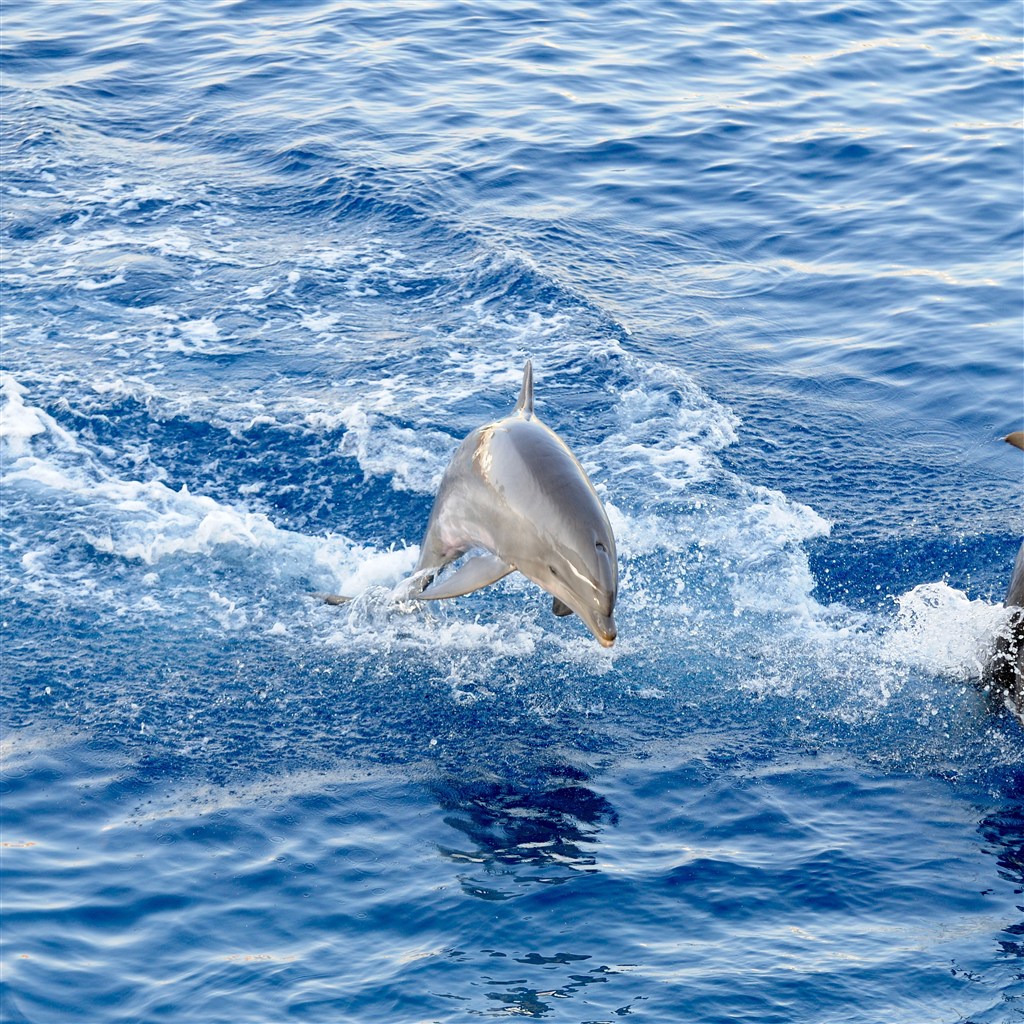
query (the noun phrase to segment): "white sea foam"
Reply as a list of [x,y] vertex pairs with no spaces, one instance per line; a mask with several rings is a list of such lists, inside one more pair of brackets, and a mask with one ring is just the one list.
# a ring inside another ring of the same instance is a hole
[[314,414],[306,417],[311,425],[344,425],[345,434],[340,447],[341,452],[356,459],[366,477],[388,478],[395,489],[431,494],[436,489],[446,465],[458,442],[443,432],[427,428],[416,429],[397,425],[388,418],[365,410],[361,404],[355,403],[346,406],[330,417]]
[[124,284],[126,280],[124,267],[118,267],[111,276],[105,279],[98,280],[94,278],[84,278],[76,282],[75,288],[85,291],[97,291]]
[[[416,548],[380,551],[338,535],[310,536],[277,527],[266,514],[189,491],[186,486],[175,490],[159,479],[128,480],[106,470],[99,458],[45,412],[26,403],[24,389],[9,375],[2,380],[5,460],[4,488],[64,502],[75,533],[97,552],[147,567],[164,567],[197,555],[223,566],[258,557],[262,574],[297,579],[308,577],[319,589],[343,592],[383,583],[394,584],[415,563]],[[39,585],[48,572],[54,543],[27,549],[21,560],[27,581]],[[209,603],[224,628],[238,629],[245,625],[244,613],[231,597],[210,590]],[[160,578],[150,570],[140,575],[140,584],[151,587]],[[67,581],[57,578],[52,581],[58,589]]]
[[1007,620],[1008,612],[1001,606],[968,597],[965,593],[942,582],[920,584],[897,599],[898,612],[895,621],[883,636],[881,654],[887,662],[922,669],[933,675],[944,675],[962,679],[981,679],[991,649],[992,639]]
[[178,322],[175,326],[174,333],[169,339],[167,345],[170,350],[186,353],[210,353],[214,351],[223,351],[235,347],[230,345],[216,344],[221,341],[219,330],[211,317],[204,317],[193,321]]
[[6,448],[6,457],[18,459],[30,451],[30,439],[46,432],[47,425],[40,410],[27,406],[24,401],[24,390],[10,374],[2,373],[0,377],[0,390],[5,400],[0,410],[0,437]]
[[194,247],[193,239],[181,227],[172,226],[145,230],[136,229],[129,231],[122,228],[108,228],[68,237],[60,246],[62,253],[76,256],[108,250],[119,252],[135,250],[144,250],[172,256],[181,256],[189,253]]
[[300,323],[303,328],[315,333],[329,333],[336,327],[341,320],[341,315],[333,313],[326,313],[319,309],[314,313],[303,313],[300,318]]
[[418,669],[427,667],[438,683],[450,687],[453,699],[460,702],[488,699],[495,685],[514,686],[518,679],[529,679],[535,672],[529,666],[539,659],[551,670],[558,666],[596,677],[610,672],[617,658],[629,657],[625,647],[608,650],[599,647],[578,623],[562,620],[553,627],[549,602],[524,581],[487,598],[477,594],[454,602],[396,602],[392,588],[371,586],[342,608],[332,608],[313,628],[324,644],[350,656],[355,652],[373,653],[370,661],[365,663],[365,672],[391,674],[405,658],[412,657]]
[[611,474],[621,476],[641,471],[653,492],[681,492],[705,480],[719,468],[714,453],[736,441],[736,419],[722,407],[706,399],[679,370],[659,364],[643,364],[629,359],[631,371],[640,381],[617,397],[614,410],[619,426],[594,452],[608,467]]

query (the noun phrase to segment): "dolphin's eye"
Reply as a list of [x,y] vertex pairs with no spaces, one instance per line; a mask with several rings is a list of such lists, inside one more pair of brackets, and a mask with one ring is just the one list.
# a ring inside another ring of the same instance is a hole
[[596,544],[596,548],[598,551],[605,552],[607,551],[606,547],[602,542],[598,541]]
[[554,566],[549,566],[549,570],[552,575],[556,577],[558,576],[558,573]]

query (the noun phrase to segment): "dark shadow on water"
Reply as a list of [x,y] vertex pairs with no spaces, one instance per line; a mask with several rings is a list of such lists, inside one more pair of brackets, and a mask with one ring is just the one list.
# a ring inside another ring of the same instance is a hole
[[[995,858],[996,872],[1000,879],[1012,887],[1009,898],[1018,913],[1012,920],[1006,922],[996,934],[996,950],[992,967],[980,966],[969,975],[960,964],[954,964],[954,973],[962,972],[974,982],[987,982],[998,994],[998,1010],[1006,1020],[1024,1019],[1024,775],[1016,772],[1016,777],[1006,789],[1006,799],[1000,809],[982,819],[978,827],[984,846],[984,851]],[[996,1019],[986,1016],[978,1018],[979,1024],[981,1020]]]
[[[548,906],[557,888],[597,873],[597,845],[605,831],[618,825],[618,815],[611,803],[588,785],[588,773],[563,761],[547,762],[515,777],[477,770],[469,776],[447,772],[429,787],[452,831],[451,843],[438,843],[437,850],[457,865],[457,875],[464,894],[484,901],[503,902],[532,895]],[[483,999],[472,1016],[545,1018],[558,1011],[560,1006],[596,986],[603,989],[621,969],[601,962],[592,952],[560,949],[523,950],[520,934],[511,948],[503,942],[504,930],[496,924],[491,947],[460,955],[478,963],[479,977],[475,987]],[[620,990],[612,984],[601,1001],[617,1006]]]
[[[622,972],[603,965],[588,967],[585,962],[591,960],[590,956],[571,954],[561,954],[550,958],[519,958],[515,963],[535,966],[539,964],[563,966],[571,968],[561,983],[551,988],[542,990],[528,987],[510,987],[504,990],[487,991],[486,996],[494,1005],[489,1012],[489,1016],[523,1016],[541,1018],[554,1011],[558,1003],[587,991],[589,986],[606,984]],[[628,1004],[613,1010],[614,1015],[621,1017],[629,1014],[633,1008]],[[637,1002],[644,1001],[645,997],[632,997]]]
[[[1019,899],[1024,893],[1024,803],[1018,801],[983,819],[979,826],[979,830],[985,842],[987,851],[996,857],[999,876],[1013,886],[1014,895]],[[1024,907],[1018,906],[1022,913],[1021,919],[1005,925],[998,943],[1000,959],[1012,965],[1014,980],[1024,981]]]
[[540,768],[531,781],[515,783],[493,777],[464,780],[448,776],[433,784],[432,791],[457,837],[452,845],[438,845],[442,854],[467,868],[458,876],[465,892],[483,900],[503,901],[523,895],[535,885],[560,885],[583,873],[596,870],[594,849],[603,830],[616,824],[618,816],[609,801],[586,785],[587,774],[565,763]]

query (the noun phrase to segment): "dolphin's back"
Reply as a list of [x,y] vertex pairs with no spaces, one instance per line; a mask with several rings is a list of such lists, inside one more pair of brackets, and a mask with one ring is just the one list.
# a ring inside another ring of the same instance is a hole
[[535,417],[529,420],[511,417],[494,425],[487,456],[480,467],[489,484],[502,495],[512,508],[536,509],[537,504],[563,507],[567,501],[581,519],[604,522],[605,517],[598,497],[580,465],[564,443],[548,428]]
[[[996,636],[992,653],[986,669],[985,678],[996,694],[1005,696],[1016,710],[1018,716],[1024,723],[1024,543],[1022,543],[1016,556],[1004,605],[1012,611],[1004,627]],[[1024,451],[1024,430],[1007,435],[1003,440]]]
[[614,595],[617,590],[617,558],[614,537],[601,501],[583,468],[558,436],[535,417],[528,419],[513,416],[494,425],[480,469],[500,505],[507,524],[504,536],[511,545],[523,538],[526,550],[504,549],[502,556],[529,574],[523,564],[535,549],[538,531],[574,563],[579,571],[590,572],[607,594]]
[[1016,557],[1010,583],[1004,603],[1006,607],[1024,607],[1024,543],[1022,543]]

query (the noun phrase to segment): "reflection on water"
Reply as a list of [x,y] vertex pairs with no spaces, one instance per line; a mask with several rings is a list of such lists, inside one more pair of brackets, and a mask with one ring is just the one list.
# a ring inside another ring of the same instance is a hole
[[[1017,804],[1009,805],[982,820],[979,830],[986,843],[987,850],[995,856],[999,876],[1012,885],[1016,896],[1024,895],[1024,805],[1018,800]],[[1013,976],[1016,981],[1024,981],[1024,916],[1019,920],[1009,923],[1003,928],[998,943],[999,955],[1016,968]],[[1024,913],[1024,907],[1018,905],[1017,909]]]
[[[569,973],[563,983],[549,989],[528,988],[521,984],[527,979],[510,980],[504,977],[501,981],[495,979],[494,984],[508,987],[501,991],[490,991],[486,992],[488,1000],[500,1004],[500,1008],[493,1011],[494,1015],[512,1015],[542,1017],[551,1012],[555,1007],[545,999],[564,1000],[586,990],[588,986],[607,983],[610,977],[621,972],[605,966],[597,966],[585,970],[582,965],[575,968],[577,973]],[[560,966],[591,959],[591,957],[565,953],[548,958],[524,958],[516,961],[520,963],[556,965]],[[619,1016],[627,1015],[631,1009],[629,1005],[617,1008],[614,1012]],[[554,971],[555,965],[548,968]]]
[[581,872],[594,871],[595,857],[593,850],[603,829],[617,822],[615,810],[605,798],[586,786],[587,775],[566,763],[546,767],[532,784],[517,784],[495,778],[466,780],[449,777],[433,785],[434,795],[446,813],[445,822],[469,842],[450,846],[438,844],[441,852],[456,862],[477,866],[458,876],[465,892],[484,900],[508,900],[524,894],[534,884],[562,884]]
[[[606,985],[618,976],[628,973],[633,965],[624,965],[613,968],[599,963],[587,965],[595,959],[590,955],[561,952],[548,957],[533,953],[513,958],[495,950],[483,950],[492,957],[501,959],[505,970],[486,970],[483,975],[482,986],[489,1003],[501,1005],[489,1008],[491,1016],[508,1015],[542,1017],[552,1012],[555,1006],[546,1000],[565,1000],[586,992],[591,986]],[[613,1010],[616,1015],[625,1016],[632,1008],[628,1003]],[[538,985],[538,972],[542,979],[548,974],[548,986]],[[644,996],[633,996],[632,1002],[644,1001]],[[612,995],[611,1003],[617,1002],[610,992],[605,994],[605,1001]]]
[[[535,903],[516,913],[529,918],[538,912],[558,916],[568,893],[556,887],[597,874],[596,846],[605,830],[618,824],[618,815],[609,801],[588,786],[588,774],[562,761],[536,769],[526,781],[493,775],[466,780],[450,773],[432,785],[432,792],[445,814],[444,823],[456,833],[453,842],[436,844],[441,853],[463,869],[456,873],[463,892],[476,899],[501,902],[529,896]],[[509,944],[505,926],[510,919],[504,913],[494,917],[486,946],[459,956],[477,964],[478,978],[474,985],[480,996],[475,1015],[545,1018],[556,1011],[560,1003],[606,985],[630,966],[606,963],[590,952],[580,952],[580,936],[567,927],[560,937],[565,946],[551,948],[552,934],[537,932],[537,947],[524,949],[521,933]],[[612,1006],[619,1016],[630,1012],[629,999],[613,984],[597,1002]],[[593,998],[584,996],[587,1006],[595,1006]]]

